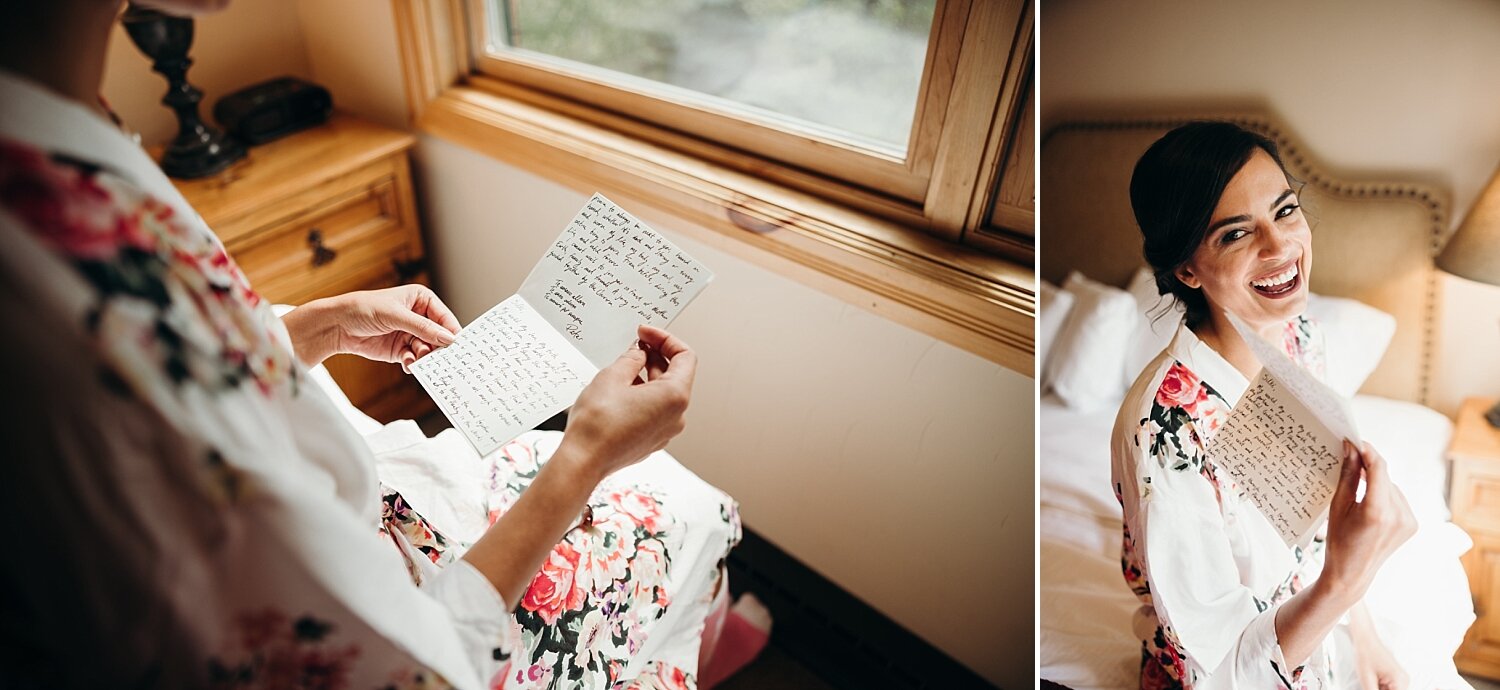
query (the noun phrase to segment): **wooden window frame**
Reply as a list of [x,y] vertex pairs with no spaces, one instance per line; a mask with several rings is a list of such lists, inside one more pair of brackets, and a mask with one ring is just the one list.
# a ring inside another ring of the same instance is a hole
[[[783,127],[769,140],[796,142],[820,160],[805,168],[744,151],[764,123],[750,124],[660,98],[641,114],[640,95],[596,79],[568,80],[556,67],[475,57],[482,29],[471,0],[393,0],[410,114],[418,129],[585,192],[603,191],[618,201],[644,204],[708,229],[699,239],[1027,375],[1033,375],[1035,279],[1030,233],[996,234],[988,231],[1006,156],[1005,143],[1030,83],[1033,8],[1030,0],[939,0],[935,23],[963,28],[942,33],[935,25],[928,61],[954,65],[945,85],[941,70],[926,69],[908,160],[886,159],[887,167],[868,165],[872,154]],[[937,132],[924,113],[944,111]],[[704,132],[729,135],[732,143],[703,136]],[[985,246],[987,253],[962,245],[965,241]],[[688,118],[696,131],[684,131],[682,118]]]

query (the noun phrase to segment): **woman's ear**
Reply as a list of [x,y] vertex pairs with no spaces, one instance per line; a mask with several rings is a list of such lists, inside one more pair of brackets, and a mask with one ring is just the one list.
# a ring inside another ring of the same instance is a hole
[[1179,282],[1192,289],[1201,289],[1201,283],[1197,280],[1196,276],[1187,264],[1183,264],[1174,270],[1174,274]]

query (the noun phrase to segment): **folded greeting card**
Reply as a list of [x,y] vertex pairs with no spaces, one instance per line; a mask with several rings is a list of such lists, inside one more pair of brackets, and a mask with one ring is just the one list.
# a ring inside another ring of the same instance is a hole
[[409,368],[456,429],[460,430],[481,455],[487,454],[571,405],[599,369],[614,361],[636,338],[637,324],[666,327],[713,278],[713,272],[601,195],[595,194],[547,251],[516,294],[504,300],[461,330],[453,344],[428,354]]
[[1238,402],[1208,447],[1208,453],[1220,467],[1224,467],[1288,545],[1303,544],[1325,517],[1341,471],[1343,439],[1359,444],[1360,438],[1345,400],[1278,349],[1260,338],[1253,330],[1231,315],[1230,320],[1264,367]]

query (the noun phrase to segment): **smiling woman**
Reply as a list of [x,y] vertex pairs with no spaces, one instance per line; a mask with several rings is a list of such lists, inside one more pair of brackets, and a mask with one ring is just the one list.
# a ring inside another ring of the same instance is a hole
[[[1205,341],[1233,349],[1234,339],[1220,336],[1233,333],[1224,313],[1229,311],[1254,324],[1272,328],[1304,312],[1308,295],[1297,275],[1311,267],[1311,232],[1273,142],[1228,123],[1202,122],[1180,127],[1158,141],[1142,158],[1131,181],[1131,201],[1145,237],[1145,258],[1154,268],[1158,290],[1175,297],[1185,308],[1185,320]],[[1246,363],[1252,373],[1258,365]]]
[[[1310,227],[1273,141],[1226,122],[1193,122],[1168,132],[1140,157],[1130,183],[1131,200],[1158,290],[1184,306],[1184,320],[1170,344],[1138,377],[1122,403],[1112,436],[1112,484],[1123,511],[1122,569],[1140,604],[1133,627],[1142,642],[1141,687],[1148,688],[1218,684],[1299,688],[1405,686],[1410,672],[1428,681],[1453,674],[1451,658],[1431,658],[1403,667],[1377,633],[1362,599],[1389,556],[1416,531],[1416,520],[1400,489],[1392,483],[1386,461],[1372,447],[1345,445],[1343,467],[1326,528],[1306,546],[1288,546],[1260,513],[1222,461],[1209,456],[1208,445],[1260,369],[1260,363],[1228,318],[1236,316],[1315,375],[1325,370],[1323,337],[1315,322],[1305,316],[1313,251]],[[1355,486],[1365,480],[1364,500],[1355,503]]]

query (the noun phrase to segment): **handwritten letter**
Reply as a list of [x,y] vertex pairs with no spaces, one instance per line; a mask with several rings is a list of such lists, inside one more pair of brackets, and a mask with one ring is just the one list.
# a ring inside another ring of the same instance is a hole
[[434,351],[411,366],[413,373],[456,428],[462,432],[481,455],[488,454],[523,432],[569,406],[597,372],[518,296],[512,296],[466,327],[453,345]]
[[1326,515],[1339,476],[1343,439],[1360,442],[1350,413],[1341,397],[1231,315],[1230,319],[1264,366],[1211,442],[1207,453],[1226,469],[1288,545],[1302,544]]
[[1263,370],[1241,399],[1225,424],[1215,436],[1209,452],[1234,478],[1250,499],[1289,545],[1296,544],[1316,526],[1325,515],[1337,482],[1342,454],[1342,438],[1317,421],[1295,396],[1290,395],[1270,371]]
[[598,367],[608,366],[636,337],[635,326],[642,323],[663,328],[712,280],[712,273],[659,234],[597,193],[569,224],[528,277],[518,292],[554,327]]
[[712,278],[711,271],[597,193],[577,215],[528,277],[519,292],[494,307],[463,329],[452,345],[435,351],[410,366],[414,375],[448,418],[483,456],[570,406],[597,371],[616,359],[636,337],[637,323],[665,327]]

